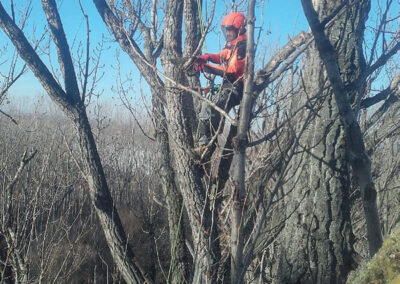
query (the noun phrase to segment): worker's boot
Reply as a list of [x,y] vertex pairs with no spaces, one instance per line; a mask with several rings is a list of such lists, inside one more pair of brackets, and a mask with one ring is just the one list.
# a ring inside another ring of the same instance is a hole
[[198,134],[198,138],[195,145],[196,147],[192,149],[193,152],[198,160],[202,160],[201,159],[204,155],[211,138],[210,129],[210,123],[209,119],[204,119],[205,117],[202,118],[200,113],[199,117]]
[[197,137],[198,137],[197,145],[200,146],[204,146],[208,144],[211,138],[211,130],[212,128],[211,121],[213,114],[213,113],[210,106],[207,102],[203,102],[201,106],[201,110],[199,114],[199,121]]

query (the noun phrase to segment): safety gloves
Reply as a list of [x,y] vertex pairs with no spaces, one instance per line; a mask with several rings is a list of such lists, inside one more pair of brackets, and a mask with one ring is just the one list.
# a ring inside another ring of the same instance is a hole
[[197,61],[202,61],[206,62],[210,59],[210,55],[206,53],[207,54],[197,56]]
[[197,71],[202,71],[204,69],[205,65],[205,64],[209,59],[210,58],[209,54],[203,54],[205,55],[201,55],[197,56],[196,61],[194,63],[194,69]]

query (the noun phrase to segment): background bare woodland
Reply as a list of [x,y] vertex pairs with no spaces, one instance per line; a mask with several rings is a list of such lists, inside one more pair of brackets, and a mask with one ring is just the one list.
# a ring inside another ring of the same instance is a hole
[[[24,12],[30,1],[0,1],[0,28],[10,39],[6,52],[0,53],[2,68],[0,87],[0,282],[8,283],[345,283],[350,272],[365,264],[382,247],[382,238],[393,232],[400,221],[399,141],[400,48],[399,37],[399,3],[392,1],[355,1],[301,0],[311,29],[291,38],[281,49],[265,51],[262,47],[267,31],[254,29],[254,13],[269,3],[263,1],[201,2],[207,18],[203,20],[203,32],[198,18],[199,1],[114,1],[92,0],[114,42],[137,67],[144,81],[123,78],[118,68],[102,67],[101,46],[73,45],[64,32],[56,0],[41,0],[49,28],[43,37],[31,38],[24,28],[25,20],[34,22]],[[189,87],[200,86],[199,74],[192,71],[192,63],[210,29],[220,25],[214,18],[214,5],[245,11],[248,17],[247,76],[242,104],[230,114],[210,162],[200,159],[190,151],[195,145],[200,94]],[[30,68],[57,108],[44,109],[47,99],[40,99],[28,110],[17,106],[10,89]],[[102,72],[115,72],[116,82],[112,90],[129,115],[112,115],[112,105],[105,103],[98,88]],[[365,277],[363,281],[391,281],[400,273],[397,251],[386,247],[393,270]],[[149,85],[149,95],[143,89],[141,83]],[[50,51],[57,54],[57,60],[51,60]],[[8,51],[15,47],[14,56]]]

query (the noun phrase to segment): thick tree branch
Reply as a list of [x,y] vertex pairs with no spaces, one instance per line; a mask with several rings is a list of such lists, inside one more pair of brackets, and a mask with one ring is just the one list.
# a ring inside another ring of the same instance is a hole
[[154,46],[157,44],[157,38],[156,40],[157,35],[156,31],[157,27],[157,5],[158,1],[157,0],[153,0],[152,2],[151,17],[150,15],[151,19],[150,26],[151,24],[150,31],[150,37],[152,41]]
[[64,79],[65,89],[68,97],[73,97],[72,101],[78,101],[80,98],[78,85],[71,55],[69,47],[55,1],[56,0],[42,0],[42,5],[51,31],[52,37],[56,47],[58,55],[58,60],[62,74]]
[[[171,154],[173,158],[176,181],[184,202],[192,233],[193,247],[194,256],[193,263],[193,283],[214,283],[213,279],[216,279],[216,274],[218,259],[218,254],[214,254],[214,247],[218,244],[218,240],[214,235],[212,228],[212,222],[211,213],[208,201],[208,193],[201,179],[201,170],[194,158],[195,157],[191,150],[193,143],[193,135],[189,117],[193,115],[193,109],[187,107],[191,100],[186,93],[178,89],[176,84],[166,79],[165,86],[166,94],[165,99],[167,103],[168,113],[168,133],[170,142],[168,146],[171,150]],[[174,63],[172,59],[180,59],[182,55],[182,35],[183,1],[166,0],[164,20],[164,46],[161,56],[161,61],[164,72],[172,81],[181,84],[186,84],[186,77],[180,65]]]

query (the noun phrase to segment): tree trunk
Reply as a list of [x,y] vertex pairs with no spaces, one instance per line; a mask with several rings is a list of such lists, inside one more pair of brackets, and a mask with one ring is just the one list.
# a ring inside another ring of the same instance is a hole
[[168,274],[168,283],[184,283],[189,277],[189,262],[185,243],[184,220],[182,213],[184,206],[182,198],[176,186],[175,179],[175,175],[172,166],[168,138],[167,127],[164,109],[160,101],[157,97],[153,96],[153,105],[156,125],[157,139],[160,151],[160,162],[161,166],[159,176],[160,174],[163,192],[166,199],[168,214],[169,235],[170,245],[170,258],[171,256],[170,266]]
[[[193,139],[191,129],[190,117],[193,113],[192,102],[191,104],[192,97],[187,94],[183,91],[176,88],[176,84],[168,80],[165,85],[166,91],[166,97],[169,119],[169,140],[174,142],[169,144],[173,157],[176,177],[185,205],[186,211],[188,214],[192,233],[194,256],[194,268],[193,283],[209,283],[216,276],[215,269],[215,256],[213,253],[214,241],[210,235],[211,231],[211,214],[207,199],[207,194],[204,189],[201,178],[201,168],[196,164],[190,148],[193,144]],[[161,55],[162,64],[166,76],[177,83],[185,83],[184,75],[180,66],[173,63],[174,59],[181,58],[182,54],[182,44],[181,40],[182,32],[182,22],[183,2],[168,0],[166,6],[166,12],[164,26],[164,48]]]
[[95,209],[104,233],[112,256],[124,279],[129,283],[142,283],[146,280],[149,284],[152,282],[144,277],[144,272],[134,263],[139,264],[130,247],[127,243],[127,239],[118,213],[114,205],[105,177],[88,119],[83,108],[79,113],[78,111],[74,120],[74,125],[77,130],[81,151],[85,162],[88,176],[87,177],[90,193],[92,203]]
[[[304,72],[305,87],[303,95],[303,100],[308,96],[312,96],[323,90],[321,94],[321,108],[312,110],[317,112],[317,117],[309,126],[305,136],[300,142],[305,151],[299,153],[292,162],[293,174],[293,180],[286,185],[286,191],[290,193],[286,210],[288,218],[282,237],[282,253],[280,257],[278,271],[278,283],[344,283],[353,264],[353,237],[350,220],[350,213],[349,194],[350,182],[349,169],[350,163],[346,146],[346,130],[340,118],[339,110],[323,64],[314,44],[306,53]],[[363,59],[361,50],[362,36],[362,28],[365,23],[365,14],[368,9],[367,3],[353,5],[338,13],[332,26],[325,32],[334,47],[338,50],[339,66],[343,79],[349,84],[354,83],[362,71],[363,65]],[[330,15],[343,1],[333,1],[319,0],[314,4],[317,8],[318,16],[323,19]]]
[[[333,46],[326,37],[310,0],[302,0],[305,12],[313,32],[317,48],[326,70],[331,85],[341,121],[344,127],[345,133],[344,147],[346,148],[349,161],[352,167],[352,172],[356,181],[360,188],[367,228],[367,236],[371,257],[378,251],[382,244],[382,236],[379,216],[377,208],[376,197],[377,195],[371,172],[371,162],[366,152],[362,133],[354,111],[352,107],[352,103],[357,108],[359,98],[361,98],[365,89],[365,64],[362,52],[362,41],[365,24],[370,6],[370,1],[366,0],[356,4],[348,10],[349,14],[356,18],[356,22],[348,21],[344,27],[354,31],[355,37],[349,37],[344,50],[339,48],[336,51]],[[350,54],[346,53],[348,49],[352,52]],[[343,56],[344,60],[339,59]]]

